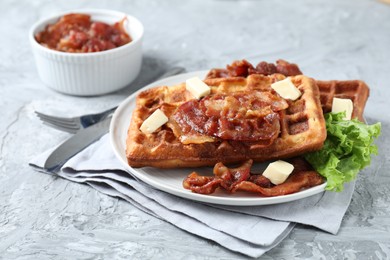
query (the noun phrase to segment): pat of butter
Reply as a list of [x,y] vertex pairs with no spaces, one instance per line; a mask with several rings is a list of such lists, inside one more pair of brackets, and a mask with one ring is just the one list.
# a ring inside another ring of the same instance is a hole
[[210,87],[197,77],[195,77],[186,80],[186,88],[196,99],[200,99],[202,97],[209,95],[211,90]]
[[292,172],[294,170],[294,166],[291,164],[287,162],[280,160],[274,162],[269,164],[265,171],[263,172],[263,176],[269,179],[273,184],[277,185],[282,183],[285,182],[288,177]]
[[140,128],[140,129],[143,133],[148,134],[152,133],[157,130],[157,129],[163,125],[168,122],[168,117],[159,109],[157,109],[143,122]]
[[295,87],[290,78],[286,78],[286,79],[280,81],[274,82],[276,83],[271,84],[271,88],[275,90],[282,98],[287,99],[293,100],[293,101],[297,99],[301,96],[302,93],[300,92],[298,88]]
[[349,99],[333,98],[332,107],[332,111],[330,112],[337,113],[346,111],[345,112],[345,117],[342,119],[347,120],[351,120],[353,108],[353,104],[352,100]]

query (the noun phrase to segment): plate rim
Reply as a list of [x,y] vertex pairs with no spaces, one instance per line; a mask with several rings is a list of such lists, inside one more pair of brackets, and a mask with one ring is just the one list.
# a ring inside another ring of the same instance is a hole
[[[157,189],[179,197],[205,203],[233,206],[254,206],[278,204],[297,200],[312,196],[325,191],[326,182],[322,184],[296,193],[272,197],[226,197],[207,195],[194,193],[188,190],[175,189],[164,184],[159,183],[154,179],[141,173],[135,168],[128,165],[127,160],[124,160],[125,151],[121,151],[118,145],[118,139],[122,139],[117,134],[119,130],[125,130],[123,129],[117,129],[118,122],[126,120],[122,118],[124,112],[126,115],[126,109],[130,110],[132,101],[134,104],[138,93],[145,90],[156,86],[177,84],[183,82],[183,78],[188,78],[196,76],[203,78],[208,71],[201,70],[199,71],[187,72],[155,81],[139,89],[122,101],[114,113],[110,125],[109,133],[111,146],[117,159],[121,162],[125,169],[135,177],[145,183]],[[131,113],[127,119],[127,128],[131,119]]]

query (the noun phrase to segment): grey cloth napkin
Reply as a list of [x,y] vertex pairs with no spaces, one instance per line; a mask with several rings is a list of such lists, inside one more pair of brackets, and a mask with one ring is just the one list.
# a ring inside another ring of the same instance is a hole
[[[354,182],[347,185],[342,193],[325,192],[303,199],[287,203],[263,206],[229,206],[200,203],[175,196],[156,189],[136,179],[126,171],[114,154],[111,148],[108,135],[104,135],[101,139],[73,157],[64,165],[58,175],[66,179],[80,183],[85,183],[105,194],[124,199],[136,207],[156,217],[164,220],[188,232],[213,241],[230,250],[252,257],[258,257],[279,244],[291,231],[296,223],[310,225],[331,233],[336,234],[341,224],[342,219],[349,205],[354,188]],[[52,149],[33,159],[29,164],[36,169],[43,172],[42,167]]]

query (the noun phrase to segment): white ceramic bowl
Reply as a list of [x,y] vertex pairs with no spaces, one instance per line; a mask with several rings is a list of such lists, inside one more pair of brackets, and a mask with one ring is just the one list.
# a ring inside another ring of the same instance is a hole
[[[84,9],[64,12],[42,20],[33,25],[29,33],[29,37],[36,63],[38,72],[41,79],[47,86],[59,92],[72,95],[83,96],[101,95],[121,89],[132,82],[136,78],[140,71],[142,62],[142,41],[144,29],[140,21],[134,17],[121,12],[105,10],[90,10]],[[91,15],[92,20],[113,24],[127,16],[127,30],[132,39],[131,42],[119,47],[109,50],[91,53],[69,53],[52,50],[41,45],[36,41],[34,35],[39,32],[45,29],[46,25],[54,23],[62,16],[70,13],[82,13]]]

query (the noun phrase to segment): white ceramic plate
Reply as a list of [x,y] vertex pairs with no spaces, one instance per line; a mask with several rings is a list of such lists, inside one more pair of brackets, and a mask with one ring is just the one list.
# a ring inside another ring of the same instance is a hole
[[[197,194],[183,188],[182,182],[186,176],[195,170],[202,175],[212,175],[212,168],[206,167],[201,168],[171,169],[159,169],[150,167],[138,168],[133,168],[128,166],[126,157],[125,148],[127,132],[135,105],[136,97],[140,91],[157,86],[166,85],[173,85],[182,82],[191,77],[197,76],[203,79],[207,71],[196,71],[198,72],[187,73],[163,79],[153,83],[136,92],[121,103],[115,112],[110,127],[110,139],[115,153],[121,162],[131,174],[140,180],[158,189],[180,197],[197,201],[216,204],[241,206],[258,205],[267,205],[287,202],[305,198],[324,191],[326,183],[303,191],[288,195],[272,197],[261,197],[257,194],[242,192],[237,192],[232,195],[222,191],[218,191],[210,195]],[[264,168],[264,164],[256,164],[253,166],[259,169]]]

